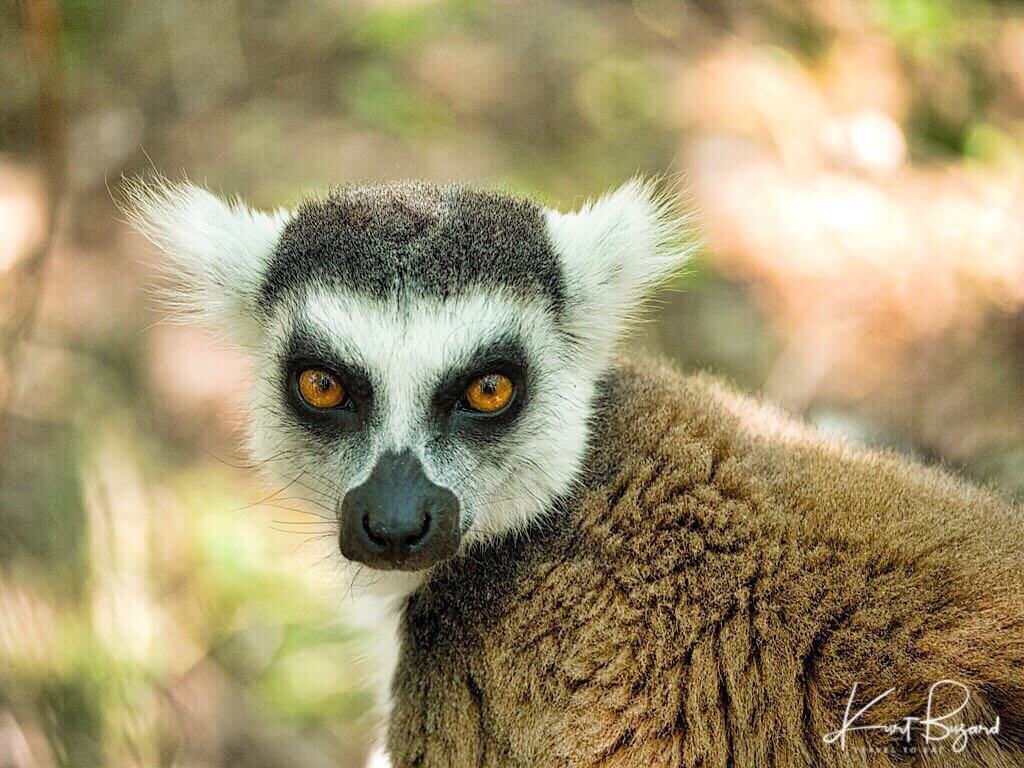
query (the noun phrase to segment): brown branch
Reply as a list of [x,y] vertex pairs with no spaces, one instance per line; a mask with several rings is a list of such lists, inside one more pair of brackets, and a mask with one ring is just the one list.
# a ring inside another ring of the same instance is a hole
[[[26,38],[37,80],[37,101],[38,145],[43,167],[47,208],[47,227],[43,238],[17,267],[23,274],[25,289],[21,292],[24,307],[16,315],[6,339],[0,346],[0,359],[8,360],[10,375],[6,390],[0,397],[0,429],[9,421],[8,414],[16,387],[15,378],[22,367],[23,342],[32,336],[38,319],[43,281],[43,267],[51,250],[65,195],[67,176],[63,76],[61,64],[61,19],[57,0],[21,0]],[[3,447],[5,434],[0,430],[0,453]]]
[[[56,225],[58,211],[63,200],[66,181],[64,93],[61,60],[61,16],[56,0],[21,0],[26,27],[27,39],[37,76],[38,105],[37,110],[39,149],[43,160],[48,199],[49,227],[51,237]],[[45,254],[46,247],[39,249]],[[37,266],[29,263],[28,268]]]

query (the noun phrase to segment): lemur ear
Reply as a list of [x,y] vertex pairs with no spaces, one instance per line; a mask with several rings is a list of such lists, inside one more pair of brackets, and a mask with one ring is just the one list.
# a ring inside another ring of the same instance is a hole
[[570,310],[576,333],[600,355],[607,355],[618,337],[638,311],[647,292],[670,277],[688,258],[694,249],[686,220],[673,212],[670,197],[658,194],[652,183],[636,179],[594,202],[588,202],[578,211],[565,214],[549,209],[547,213],[549,235],[562,261],[571,302]]
[[131,224],[161,250],[165,257],[162,266],[173,286],[160,292],[177,318],[196,321],[216,328],[232,341],[248,344],[255,343],[261,335],[257,316],[260,287],[276,245],[288,218],[286,212],[265,213],[251,209],[238,199],[227,202],[204,189],[188,183],[174,183],[159,178],[130,180],[125,184],[124,210]]

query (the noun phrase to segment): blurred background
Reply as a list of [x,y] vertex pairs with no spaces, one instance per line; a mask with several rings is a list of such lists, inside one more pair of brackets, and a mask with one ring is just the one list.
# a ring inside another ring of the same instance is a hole
[[359,628],[333,562],[314,555],[331,530],[284,498],[263,496],[237,445],[246,361],[199,330],[162,324],[144,289],[154,279],[154,252],[122,223],[114,202],[121,176],[155,169],[272,207],[339,182],[413,177],[484,182],[569,207],[638,173],[667,175],[681,190],[680,209],[693,211],[705,244],[690,273],[659,303],[637,341],[691,369],[711,369],[857,441],[896,447],[1023,497],[1024,469],[1024,10],[1019,3],[972,0],[636,0],[630,1],[364,0],[4,0],[0,5],[0,768],[71,766],[317,767],[361,765],[373,734],[368,631]]

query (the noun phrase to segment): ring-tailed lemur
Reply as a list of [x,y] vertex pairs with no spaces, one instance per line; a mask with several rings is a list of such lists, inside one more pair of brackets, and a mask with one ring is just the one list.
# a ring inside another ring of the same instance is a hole
[[463,187],[405,183],[344,189],[285,212],[262,214],[189,185],[135,184],[130,193],[133,220],[168,256],[182,308],[255,350],[256,382],[251,400],[251,452],[279,480],[300,482],[337,513],[341,556],[389,575],[377,589],[397,597],[402,651],[394,686],[389,748],[399,766],[477,766],[890,765],[874,731],[851,731],[840,747],[828,740],[852,686],[898,689],[873,712],[883,724],[914,715],[931,683],[957,677],[974,695],[962,715],[1000,731],[934,757],[935,765],[1024,765],[1024,532],[1021,510],[941,474],[895,458],[837,445],[709,381],[616,360],[612,348],[647,289],[670,274],[686,255],[678,224],[650,186],[635,182],[573,213],[562,214],[522,199]]

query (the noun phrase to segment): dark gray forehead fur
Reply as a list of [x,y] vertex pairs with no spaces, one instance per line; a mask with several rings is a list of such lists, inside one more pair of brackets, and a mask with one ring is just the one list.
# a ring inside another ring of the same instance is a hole
[[534,202],[514,196],[453,185],[439,186],[418,181],[342,188],[321,199],[305,202],[286,226],[271,263],[263,288],[263,301],[270,306],[282,296],[314,282],[384,300],[426,295],[446,300],[474,288],[504,289],[520,297],[545,299],[556,313],[563,307],[565,291],[563,273],[548,238],[542,208]]

